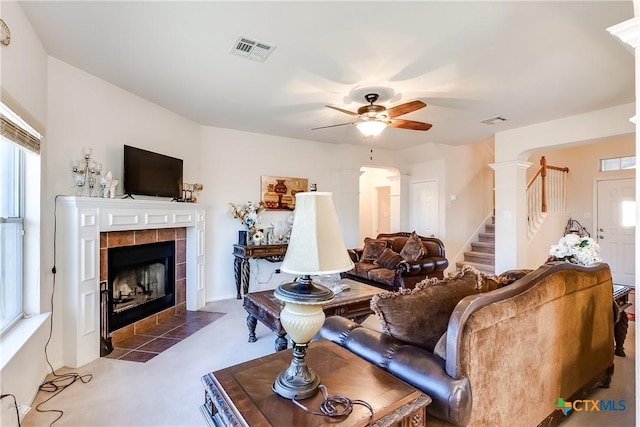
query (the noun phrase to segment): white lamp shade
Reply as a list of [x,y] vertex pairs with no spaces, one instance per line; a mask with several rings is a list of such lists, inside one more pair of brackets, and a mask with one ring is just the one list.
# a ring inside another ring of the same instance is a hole
[[361,133],[366,137],[371,137],[379,135],[386,127],[388,125],[384,122],[376,120],[367,120],[369,121],[364,121],[357,124],[356,126]]
[[305,192],[295,194],[296,200],[294,218],[290,239],[285,257],[281,266],[281,271],[293,274],[310,275],[332,274],[351,270],[354,265],[346,249],[330,192]]

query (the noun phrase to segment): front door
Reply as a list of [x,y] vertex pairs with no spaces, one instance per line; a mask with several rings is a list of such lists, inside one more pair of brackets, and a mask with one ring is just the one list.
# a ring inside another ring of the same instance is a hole
[[623,285],[634,286],[635,264],[635,179],[616,179],[597,181],[597,225],[594,237],[599,244],[601,249],[601,256],[610,266],[614,283]]

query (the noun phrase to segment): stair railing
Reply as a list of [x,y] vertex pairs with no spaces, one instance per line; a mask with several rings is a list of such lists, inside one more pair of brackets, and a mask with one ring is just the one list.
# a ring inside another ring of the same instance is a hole
[[540,165],[538,169],[527,184],[526,191],[528,215],[528,227],[530,232],[540,223],[544,214],[548,212],[557,213],[561,213],[566,212],[566,197],[567,193],[566,184],[566,178],[569,171],[569,167],[560,167],[548,165],[543,155],[540,160]]

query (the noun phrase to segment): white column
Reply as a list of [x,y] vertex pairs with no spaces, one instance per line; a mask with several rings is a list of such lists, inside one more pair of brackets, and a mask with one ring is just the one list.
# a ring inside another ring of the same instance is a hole
[[526,170],[532,163],[518,160],[491,164],[495,172],[495,220],[496,226],[495,247],[495,271],[499,274],[507,270],[526,267],[527,257],[527,243],[526,223],[527,219],[526,194]]
[[333,195],[333,199],[343,235],[346,247],[351,248],[359,247],[359,198],[360,194],[359,183],[362,172],[359,170],[343,170],[338,172],[339,191]]
[[410,190],[410,176],[405,174],[401,174],[388,177],[390,184],[390,231],[393,232],[412,231],[408,229],[410,225],[410,206],[409,202]]

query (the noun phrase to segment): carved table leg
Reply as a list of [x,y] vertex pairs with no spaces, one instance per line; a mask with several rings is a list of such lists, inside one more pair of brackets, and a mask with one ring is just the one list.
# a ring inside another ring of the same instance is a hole
[[257,320],[254,316],[250,314],[247,318],[246,323],[249,331],[249,335],[248,342],[256,342],[257,340],[255,333],[256,328],[257,324]]
[[242,259],[235,256],[234,261],[234,272],[235,280],[237,291],[237,299],[241,299],[241,295],[240,291],[241,287],[241,269]]
[[621,311],[619,318],[614,327],[615,351],[615,355],[622,357],[626,357],[624,350],[624,341],[625,343],[628,327],[628,317],[625,311]]
[[248,259],[243,259],[242,264],[242,280],[243,294],[245,295],[248,293],[250,277],[250,263]]
[[286,334],[278,334],[278,335],[275,341],[275,348],[276,352],[281,351],[287,349],[288,343],[287,339],[285,338]]

